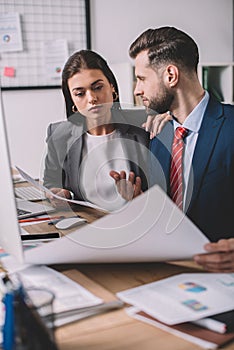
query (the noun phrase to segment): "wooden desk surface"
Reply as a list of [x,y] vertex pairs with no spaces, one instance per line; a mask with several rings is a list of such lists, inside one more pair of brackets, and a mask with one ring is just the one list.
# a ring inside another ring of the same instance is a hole
[[[56,338],[59,350],[152,350],[197,350],[201,349],[199,346],[152,326],[129,317],[123,309],[96,316],[61,327],[56,330]],[[202,271],[191,262],[177,263],[152,263],[118,264],[81,264],[57,266],[53,266],[60,271],[64,271],[72,269],[76,269],[114,294],[122,290],[137,286],[171,276],[180,273]],[[84,217],[90,222],[102,216],[102,214],[92,209],[79,207],[75,212]],[[26,230],[33,232],[50,232],[55,230],[54,226],[48,226],[48,223],[41,223],[32,227],[28,226]],[[234,342],[224,347],[225,350],[234,350]],[[60,215],[64,212],[60,212],[53,215]]]
[[[152,350],[197,350],[202,349],[198,346],[155,327],[131,318],[126,313],[124,309],[121,309],[87,319],[59,328],[56,332],[56,337],[59,349],[64,350],[93,350],[126,350]],[[173,275],[186,272],[197,272],[198,270],[191,267],[191,263],[186,266],[188,264],[166,263],[137,263],[133,264],[92,264],[60,266],[55,267],[62,271],[73,268],[77,269],[90,278],[113,293]],[[234,350],[234,342],[223,348],[226,350]]]

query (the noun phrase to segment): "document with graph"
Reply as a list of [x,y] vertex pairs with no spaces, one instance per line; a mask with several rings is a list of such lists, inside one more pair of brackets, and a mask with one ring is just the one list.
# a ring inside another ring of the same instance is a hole
[[218,273],[187,273],[181,274],[158,281],[117,293],[118,297],[125,302],[130,304],[145,312],[151,316],[166,324],[171,325],[192,321],[207,317],[216,314],[234,309],[234,274]]

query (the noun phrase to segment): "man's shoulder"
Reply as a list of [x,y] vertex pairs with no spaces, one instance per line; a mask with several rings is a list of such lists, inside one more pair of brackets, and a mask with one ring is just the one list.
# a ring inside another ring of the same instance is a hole
[[173,123],[174,122],[170,121],[168,122],[167,122],[160,133],[155,137],[151,140],[151,143],[157,145],[157,144],[162,145],[168,146],[169,145],[172,143],[174,131]]
[[215,112],[219,113],[219,110],[223,116],[227,116],[226,115],[233,117],[231,118],[234,118],[234,105],[222,102],[219,101],[211,96],[207,107],[207,110],[212,112],[213,111],[217,111]]
[[224,114],[227,115],[228,115],[228,117],[232,118],[233,121],[234,119],[234,105],[228,104],[224,104],[223,102],[222,107],[223,105]]
[[222,116],[224,119],[224,124],[223,124],[227,134],[229,134],[233,135],[234,125],[234,105],[229,104],[221,103],[222,107],[222,112],[223,110]]

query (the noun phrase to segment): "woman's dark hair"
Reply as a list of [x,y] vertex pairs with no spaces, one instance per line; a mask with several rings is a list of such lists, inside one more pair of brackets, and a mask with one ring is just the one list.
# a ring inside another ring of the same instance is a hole
[[[70,92],[68,86],[68,79],[77,73],[84,69],[96,69],[101,70],[109,82],[109,83],[113,85],[115,92],[119,95],[118,85],[115,77],[113,73],[109,67],[107,63],[100,55],[93,51],[89,50],[83,50],[76,52],[70,56],[65,65],[62,74],[62,89],[65,100],[67,117],[73,114],[72,107],[74,103],[73,103]],[[119,106],[119,97],[115,101]]]
[[132,43],[130,47],[129,52],[130,57],[135,58],[139,53],[143,51],[148,50],[149,65],[153,68],[156,68],[163,64],[173,63],[184,69],[189,72],[192,71],[197,71],[197,67],[199,60],[199,54],[197,45],[193,39],[189,35],[182,31],[173,27],[160,27],[162,28],[149,29],[144,32]]

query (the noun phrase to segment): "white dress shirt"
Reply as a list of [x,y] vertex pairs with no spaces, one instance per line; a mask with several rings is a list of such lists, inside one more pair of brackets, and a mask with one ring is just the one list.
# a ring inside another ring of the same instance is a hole
[[209,94],[206,90],[203,99],[199,103],[187,117],[182,125],[177,122],[178,121],[173,120],[174,127],[174,131],[177,127],[181,126],[189,130],[187,135],[184,140],[185,146],[184,145],[183,164],[183,175],[184,187],[183,206],[184,210],[185,208],[186,199],[187,193],[189,176],[191,169],[192,161],[199,132],[199,131],[203,118],[209,99]]

